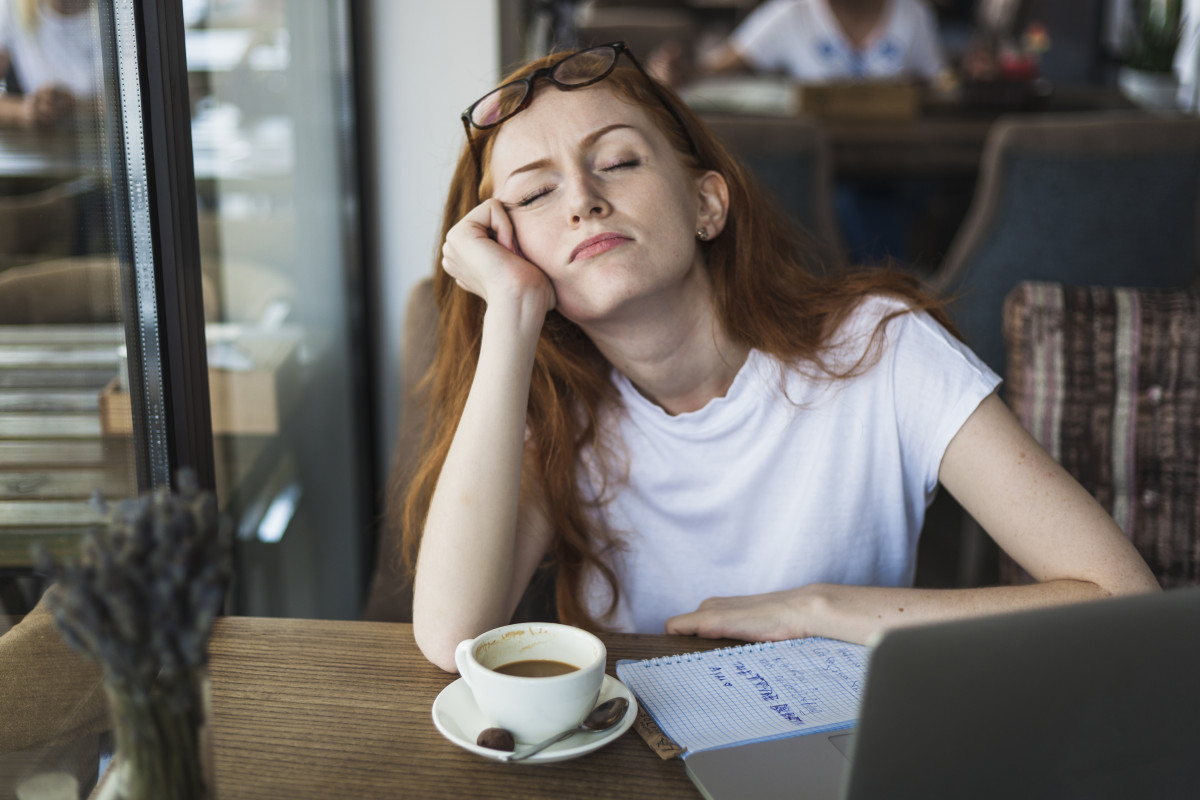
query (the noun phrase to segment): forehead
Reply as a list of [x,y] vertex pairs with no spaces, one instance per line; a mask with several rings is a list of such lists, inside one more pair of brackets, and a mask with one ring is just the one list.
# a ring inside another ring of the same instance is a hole
[[570,91],[564,91],[540,80],[535,87],[534,99],[527,108],[501,125],[493,142],[489,166],[493,180],[502,180],[512,170],[532,160],[554,156],[554,151],[577,144],[595,130],[616,124],[630,125],[652,144],[665,144],[666,140],[649,115],[638,106],[599,84]]

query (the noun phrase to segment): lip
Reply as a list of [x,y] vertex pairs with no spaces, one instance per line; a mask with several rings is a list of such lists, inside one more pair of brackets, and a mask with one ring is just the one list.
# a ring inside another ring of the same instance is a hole
[[572,251],[569,260],[572,262],[581,258],[585,259],[607,251],[617,246],[622,242],[629,241],[629,237],[613,232],[606,232],[581,241]]

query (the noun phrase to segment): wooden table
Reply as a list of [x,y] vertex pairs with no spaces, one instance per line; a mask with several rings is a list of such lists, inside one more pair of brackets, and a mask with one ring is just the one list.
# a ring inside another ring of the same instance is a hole
[[[433,725],[430,708],[439,692],[457,678],[427,663],[414,643],[410,624],[347,622],[231,617],[218,621],[211,645],[212,712],[218,797],[222,800],[272,799],[312,800],[414,797],[430,798],[503,797],[526,798],[698,798],[679,760],[663,761],[632,730],[611,744],[577,759],[545,765],[503,765],[466,752],[444,738]],[[602,635],[608,648],[608,674],[614,674],[616,658],[639,658],[714,648],[728,643],[682,637],[623,635]]]

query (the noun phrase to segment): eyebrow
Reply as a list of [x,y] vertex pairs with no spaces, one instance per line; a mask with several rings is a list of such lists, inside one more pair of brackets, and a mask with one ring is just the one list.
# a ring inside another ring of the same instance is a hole
[[[615,123],[599,128],[580,139],[580,146],[585,148],[591,145],[604,136],[616,130],[624,129],[637,130],[634,126],[626,123]],[[503,179],[501,186],[519,174],[537,170],[549,166],[550,158],[542,158],[524,165],[513,170]]]

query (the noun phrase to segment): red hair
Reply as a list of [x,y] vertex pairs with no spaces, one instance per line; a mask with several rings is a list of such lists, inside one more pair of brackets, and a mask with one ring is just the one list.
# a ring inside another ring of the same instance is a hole
[[[724,176],[730,192],[728,221],[719,236],[702,244],[711,281],[716,315],[732,340],[769,354],[789,365],[809,364],[841,379],[867,365],[861,362],[849,372],[835,372],[825,362],[832,335],[865,296],[884,294],[901,298],[908,309],[929,309],[942,324],[950,325],[938,304],[906,273],[888,269],[845,271],[822,262],[813,243],[785,219],[737,159],[694,113],[664,86],[656,93],[639,70],[619,65],[601,84],[646,112],[665,135],[684,165],[695,171],[714,170]],[[596,569],[609,586],[614,605],[619,592],[615,573],[600,554],[620,543],[593,521],[577,486],[578,460],[584,447],[603,448],[598,421],[604,406],[620,402],[609,378],[611,366],[579,327],[554,310],[547,317],[536,349],[526,421],[530,435],[522,475],[522,498],[540,497],[554,534],[548,559],[557,567],[556,601],[560,619],[593,629],[603,626],[588,610],[583,599],[583,578],[587,569]],[[440,311],[437,354],[426,380],[430,398],[422,451],[407,488],[394,479],[389,491],[389,523],[401,525],[405,564],[411,573],[430,501],[468,395],[479,355],[484,307],[482,299],[460,288],[442,269],[435,268],[434,293]],[[481,176],[468,146],[461,152],[444,211],[442,236],[481,201]],[[473,132],[486,169],[497,128]],[[562,58],[561,54],[537,60],[513,72],[502,83],[518,79]],[[663,102],[670,103],[688,130],[684,131]],[[553,90],[551,83],[538,82],[535,93]]]

